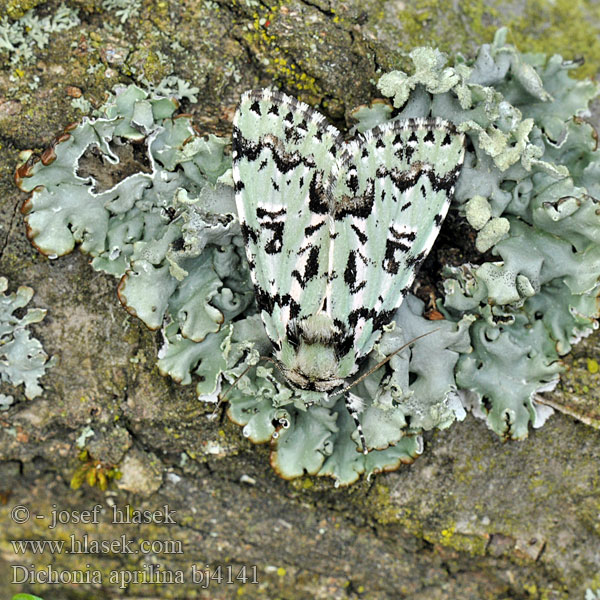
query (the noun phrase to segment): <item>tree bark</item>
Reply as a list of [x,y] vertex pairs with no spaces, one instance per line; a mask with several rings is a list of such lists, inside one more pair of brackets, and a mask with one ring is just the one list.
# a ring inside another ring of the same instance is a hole
[[[600,494],[599,485],[600,443],[597,430],[569,416],[557,414],[524,441],[505,443],[472,416],[444,431],[426,434],[424,454],[412,466],[337,490],[331,481],[309,478],[283,482],[269,467],[268,448],[251,445],[233,423],[207,419],[213,408],[197,401],[192,386],[182,387],[160,376],[154,364],[162,340],[119,306],[114,278],[93,271],[79,251],[53,262],[37,254],[26,239],[19,207],[24,197],[11,183],[20,150],[44,148],[56,133],[83,114],[71,104],[78,88],[92,105],[101,105],[105,91],[118,82],[158,81],[174,72],[200,89],[197,102],[184,104],[202,130],[229,136],[233,111],[241,91],[273,84],[321,108],[334,123],[343,127],[351,109],[377,96],[374,84],[380,73],[405,65],[400,51],[425,43],[470,55],[501,24],[496,13],[479,3],[420,3],[307,0],[276,1],[144,1],[126,18],[101,0],[73,0],[66,5],[79,9],[80,26],[52,34],[44,49],[34,45],[29,63],[7,52],[0,78],[1,273],[9,278],[11,290],[25,283],[37,290],[32,305],[48,309],[48,317],[32,328],[48,352],[60,360],[43,378],[44,394],[30,402],[13,391],[19,401],[0,416],[0,582],[2,598],[24,590],[50,599],[141,598],[357,598],[382,599],[583,598],[586,588],[600,588]],[[575,350],[567,383],[549,398],[569,403],[585,383],[597,395],[580,357],[598,355],[599,335],[594,335]],[[593,38],[599,31],[596,9],[583,2],[573,4],[570,22],[554,13],[559,40],[582,40],[576,21],[583,18]],[[510,8],[515,35],[570,57],[569,49],[540,38],[537,22],[523,22],[532,7]],[[74,474],[92,470],[108,473],[113,465],[123,474],[104,490],[84,483],[75,491],[69,486]],[[91,581],[82,585],[17,582],[31,572],[49,569]],[[110,552],[67,553],[75,540],[117,540]],[[112,508],[155,511],[151,523],[116,523]],[[64,547],[21,553],[14,540],[64,541]],[[59,2],[29,2],[39,16],[56,14]],[[4,12],[11,20],[23,15],[18,2],[8,2]],[[90,431],[84,456],[76,441]],[[185,583],[167,583],[181,570]],[[54,515],[70,522],[52,527]],[[236,578],[244,566],[247,581]],[[96,569],[103,583],[92,583]]]

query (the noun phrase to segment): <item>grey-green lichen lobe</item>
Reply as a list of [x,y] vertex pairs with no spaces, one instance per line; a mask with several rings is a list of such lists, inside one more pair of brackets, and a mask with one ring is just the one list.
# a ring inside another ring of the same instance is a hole
[[505,238],[509,232],[510,228],[510,223],[507,218],[495,217],[486,223],[477,234],[476,243],[476,249],[483,254],[497,244],[500,240]]
[[474,195],[465,205],[465,216],[470,225],[477,230],[481,230],[486,224],[492,216],[491,207],[487,199],[479,195]]
[[[9,283],[6,277],[0,276],[0,379],[11,391],[17,386],[24,385],[24,394],[26,398],[31,399],[41,395],[43,391],[39,381],[47,369],[55,364],[56,359],[48,357],[40,341],[31,334],[30,326],[43,320],[47,311],[39,308],[25,308],[30,302],[34,294],[33,288],[26,286],[19,286],[15,292],[7,292]],[[7,410],[13,400],[12,396],[8,398],[3,395],[4,400],[2,409]]]

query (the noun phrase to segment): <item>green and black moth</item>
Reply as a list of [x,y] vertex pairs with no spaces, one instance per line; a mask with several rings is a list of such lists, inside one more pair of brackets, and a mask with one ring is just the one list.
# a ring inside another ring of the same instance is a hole
[[357,425],[364,453],[369,449],[358,423],[363,401],[349,391],[351,379],[393,318],[413,282],[419,266],[430,251],[446,215],[464,158],[464,136],[450,123],[438,118],[393,120],[371,129],[350,142],[318,112],[295,98],[267,89],[245,93],[235,114],[233,137],[233,175],[237,208],[261,318],[274,349],[274,359],[284,377],[294,388],[313,391],[327,397],[344,392],[346,404]]

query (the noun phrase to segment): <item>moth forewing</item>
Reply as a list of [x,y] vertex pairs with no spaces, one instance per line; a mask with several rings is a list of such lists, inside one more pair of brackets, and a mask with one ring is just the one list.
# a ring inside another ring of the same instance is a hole
[[[309,106],[280,92],[263,90],[244,93],[234,119],[233,167],[236,201],[258,307],[282,374],[294,388],[332,393],[357,371],[360,361],[369,353],[396,312],[413,281],[418,268],[431,249],[446,214],[464,156],[464,139],[451,124],[440,119],[416,119],[388,122],[345,144],[341,133]],[[356,402],[346,397],[348,408],[356,422]]]

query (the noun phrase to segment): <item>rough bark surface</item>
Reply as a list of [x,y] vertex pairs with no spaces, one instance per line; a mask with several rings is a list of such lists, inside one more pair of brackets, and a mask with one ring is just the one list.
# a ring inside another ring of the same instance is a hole
[[[80,26],[52,35],[47,45],[25,63],[5,52],[0,73],[0,273],[8,277],[12,288],[26,283],[36,289],[33,305],[49,309],[47,318],[33,329],[48,353],[60,361],[43,379],[44,394],[32,401],[20,400],[0,416],[0,595],[5,599],[20,591],[36,593],[46,600],[113,598],[259,598],[480,599],[583,598],[586,590],[600,588],[600,442],[597,430],[560,413],[522,442],[504,443],[472,416],[445,431],[426,435],[424,455],[412,466],[338,490],[327,480],[281,481],[268,465],[268,448],[252,446],[232,423],[207,420],[211,409],[198,402],[191,387],[183,388],[161,377],[154,366],[160,339],[119,307],[114,279],[93,271],[79,252],[53,262],[37,254],[26,239],[19,207],[24,198],[11,183],[20,150],[41,149],[68,123],[82,116],[72,103],[75,85],[94,106],[102,103],[104,92],[117,82],[154,81],[173,73],[199,87],[198,102],[185,106],[203,131],[229,134],[235,101],[243,90],[273,83],[315,105],[342,127],[350,110],[377,95],[373,85],[380,71],[405,64],[399,51],[424,42],[469,54],[501,24],[512,24],[516,40],[566,55],[589,48],[588,74],[597,70],[598,9],[585,2],[557,2],[541,21],[554,25],[543,33],[535,15],[545,3],[510,4],[511,19],[477,1],[456,3],[377,1],[340,3],[326,0],[258,1],[140,0],[129,16],[118,13],[113,0],[72,0],[66,5],[79,10]],[[599,336],[590,337],[569,359],[568,381],[553,398],[596,394],[597,376],[585,369],[586,358],[599,356]],[[98,573],[104,582],[77,585],[10,583],[24,576],[14,565],[40,571]],[[123,476],[104,491],[85,483],[74,492],[69,483],[86,462],[106,470],[115,465]],[[113,524],[113,507],[126,508],[175,511],[171,524]],[[78,539],[132,540],[111,552],[67,553],[71,533]],[[0,14],[14,20],[33,6],[39,15],[53,15],[59,2],[8,1]],[[10,540],[64,540],[65,548],[20,554]],[[99,504],[98,524],[67,523],[51,528],[53,510],[74,520],[78,511],[91,510]],[[225,580],[199,583],[192,580],[193,565],[199,571],[221,572]],[[75,441],[88,426],[95,432],[83,461]],[[226,582],[229,571],[234,578],[242,567],[259,583]],[[140,541],[181,541],[181,547],[164,543],[143,553]],[[164,583],[167,572],[182,571],[186,583]],[[20,524],[13,508],[27,506],[31,518]],[[135,577],[151,582],[135,585],[124,580]],[[153,577],[150,565],[165,575]]]

